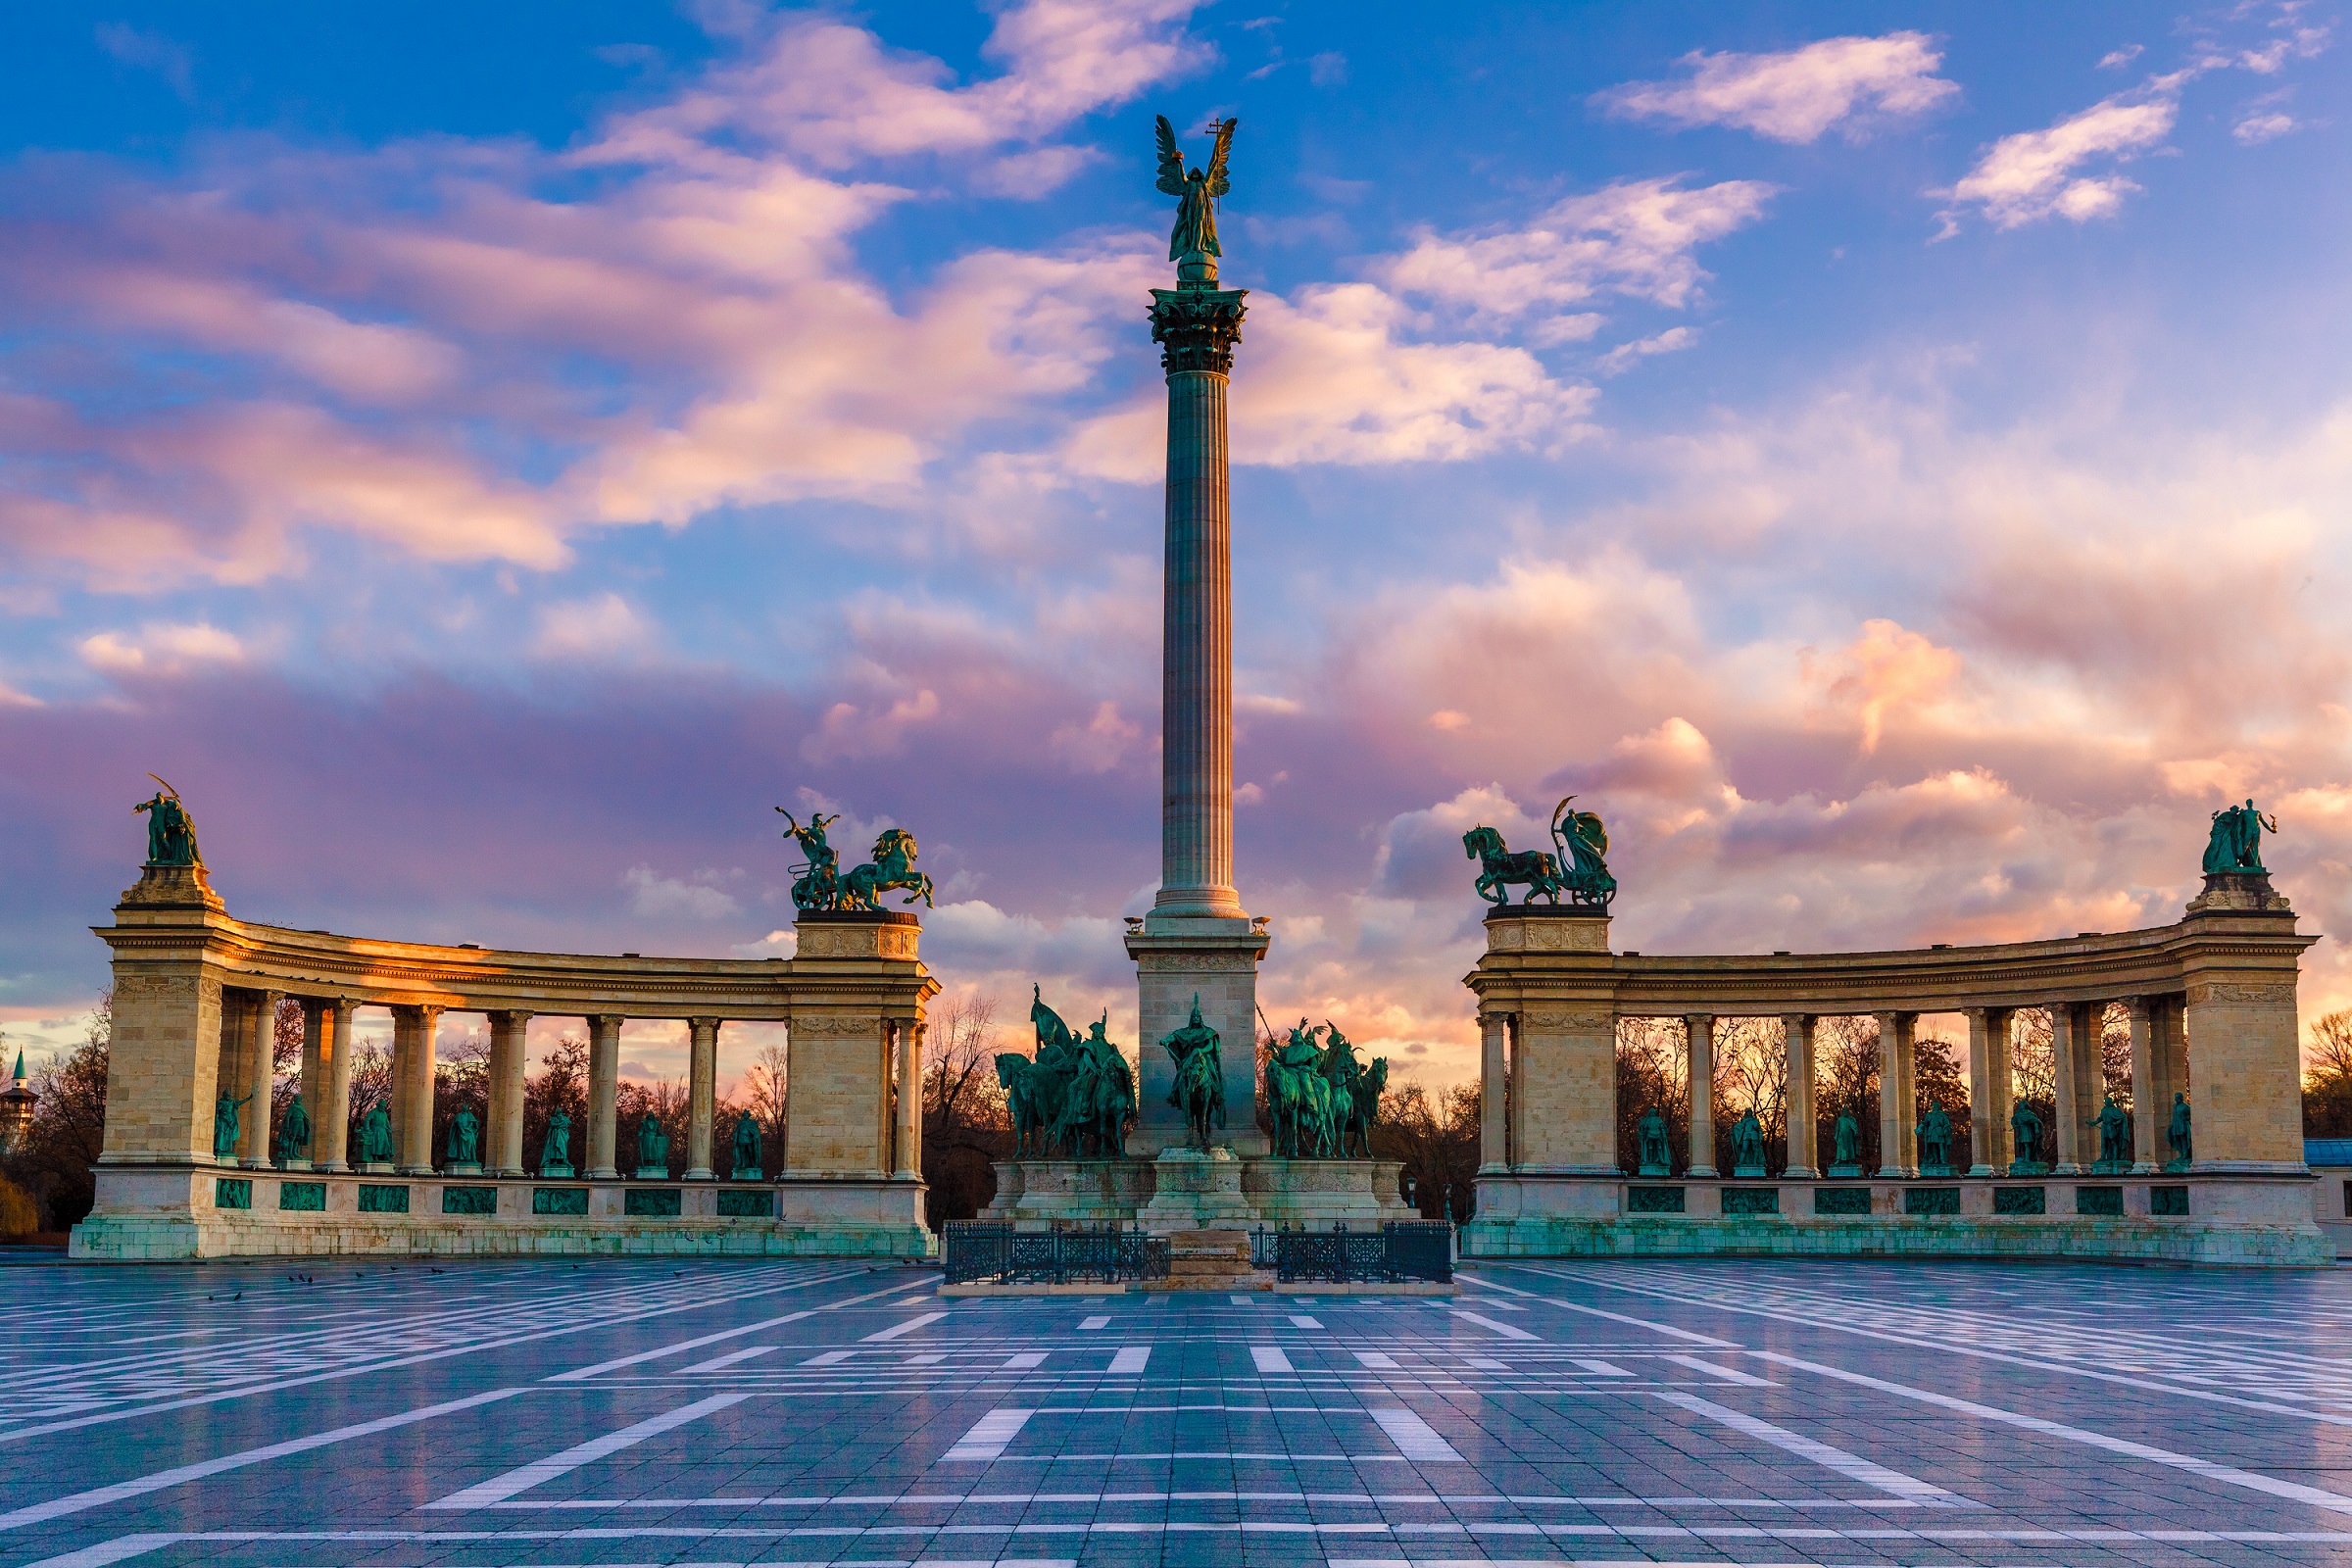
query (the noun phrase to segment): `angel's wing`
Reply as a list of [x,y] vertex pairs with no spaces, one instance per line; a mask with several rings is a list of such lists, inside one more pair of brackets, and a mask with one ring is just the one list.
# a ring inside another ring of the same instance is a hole
[[1155,118],[1155,133],[1158,159],[1157,189],[1165,193],[1180,196],[1185,194],[1184,159],[1178,148],[1174,129],[1164,115]]
[[1212,150],[1206,166],[1207,194],[1212,197],[1221,197],[1229,191],[1230,186],[1227,174],[1227,165],[1230,146],[1238,122],[1237,119],[1228,119],[1218,123]]

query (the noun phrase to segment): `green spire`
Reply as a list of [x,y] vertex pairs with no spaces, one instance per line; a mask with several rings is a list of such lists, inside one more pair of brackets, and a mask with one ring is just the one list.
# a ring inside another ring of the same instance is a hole
[[14,1080],[21,1085],[26,1078],[24,1052],[21,1047],[14,1073]]

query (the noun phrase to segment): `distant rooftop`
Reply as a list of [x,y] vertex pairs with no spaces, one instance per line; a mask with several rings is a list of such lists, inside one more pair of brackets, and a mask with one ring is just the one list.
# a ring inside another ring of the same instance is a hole
[[2352,1167],[2352,1138],[2335,1139],[2305,1139],[2305,1164],[2315,1167]]

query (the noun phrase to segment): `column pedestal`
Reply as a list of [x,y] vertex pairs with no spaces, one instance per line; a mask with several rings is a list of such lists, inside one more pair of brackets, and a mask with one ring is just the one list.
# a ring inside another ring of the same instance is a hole
[[1129,1154],[1150,1158],[1185,1146],[1189,1135],[1180,1110],[1169,1103],[1175,1063],[1158,1042],[1187,1023],[1197,996],[1204,1023],[1219,1033],[1227,1125],[1213,1131],[1213,1141],[1245,1158],[1266,1156],[1271,1144],[1257,1126],[1255,1112],[1256,971],[1270,941],[1260,923],[1245,918],[1172,916],[1155,911],[1126,937],[1126,950],[1139,968],[1138,1120],[1126,1146]]

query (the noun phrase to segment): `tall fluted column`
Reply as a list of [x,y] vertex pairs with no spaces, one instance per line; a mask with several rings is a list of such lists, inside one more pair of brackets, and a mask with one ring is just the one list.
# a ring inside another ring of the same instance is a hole
[[320,1118],[324,1068],[332,1050],[331,1039],[333,1004],[315,998],[303,999],[303,1050],[295,1099],[313,1122],[311,1147],[307,1156],[314,1166],[319,1161],[324,1126]]
[[251,993],[251,1030],[243,1062],[245,1077],[234,1093],[249,1102],[242,1108],[239,1147],[243,1164],[248,1168],[267,1168],[270,1165],[274,1073],[275,1019],[279,993]]
[[321,1038],[328,1054],[323,1063],[318,1104],[314,1111],[316,1126],[315,1167],[323,1171],[339,1172],[349,1170],[348,1150],[350,1127],[350,1073],[355,1003],[349,998],[322,1004],[320,1018]]
[[1714,1162],[1714,1107],[1712,1094],[1713,1063],[1712,1037],[1714,1019],[1712,1015],[1696,1014],[1685,1016],[1688,1052],[1688,1075],[1690,1109],[1688,1176],[1709,1178],[1719,1175]]
[[2126,999],[2130,1032],[2132,1092],[2133,1174],[2159,1173],[2170,1109],[2170,1090],[2161,1083],[2162,1055],[2157,1031],[2155,999],[2135,996]]
[[2094,1160],[2097,1144],[2088,1126],[2097,1114],[2103,1078],[2098,1053],[2098,1037],[2103,1010],[2094,1004],[2054,1003],[2049,1007],[2055,1074],[2055,1174],[2082,1175]]
[[591,1015],[587,1020],[590,1032],[589,1087],[589,1127],[587,1133],[587,1176],[591,1179],[614,1180],[619,1174],[616,1165],[616,1104],[619,1042],[623,1018],[616,1015]]
[[1914,1177],[1919,1173],[1916,1147],[1917,1104],[1914,1078],[1913,1033],[1916,1015],[1902,1012],[1879,1013],[1882,1080],[1881,1087],[1881,1167],[1878,1174],[1883,1177]]
[[686,1180],[713,1180],[712,1146],[717,1040],[721,1020],[710,1017],[690,1018],[689,1127],[689,1167],[684,1175]]
[[1168,399],[1163,627],[1162,878],[1154,908],[1180,915],[1236,916],[1244,912],[1233,888],[1230,524],[1227,389],[1247,291],[1217,289],[1213,263],[1187,258],[1177,290],[1153,290],[1153,338],[1163,344]]
[[435,1036],[441,1008],[434,1004],[395,1006],[395,1056],[393,1098],[399,1118],[395,1131],[395,1164],[399,1174],[433,1174],[432,1133],[435,1070]]
[[1482,1014],[1481,1135],[1481,1174],[1499,1174],[1507,1171],[1506,1121],[1508,1094],[1505,1052],[1506,1016],[1499,1013]]
[[915,1022],[909,1018],[895,1021],[897,1052],[897,1083],[894,1179],[914,1180],[920,1177],[920,1145],[921,1066]]
[[2013,1095],[2010,1050],[2011,1009],[1994,1007],[1965,1008],[1969,1031],[1969,1060],[1971,1084],[1972,1177],[2006,1174],[2011,1161]]
[[484,1162],[492,1174],[516,1177],[525,1174],[522,1163],[522,1143],[525,1094],[524,1083],[527,1027],[531,1014],[515,1010],[490,1013],[489,1111]]
[[1246,1158],[1266,1153],[1268,1141],[1255,1124],[1256,966],[1268,947],[1263,923],[1250,920],[1233,886],[1230,530],[1226,394],[1247,293],[1218,287],[1215,259],[1193,252],[1180,258],[1176,288],[1152,290],[1152,336],[1162,347],[1168,396],[1162,708],[1162,860],[1160,884],[1152,911],[1126,938],[1139,979],[1139,1117],[1130,1152],[1151,1157],[1187,1141],[1183,1114],[1169,1102],[1173,1063],[1157,1043],[1191,1021],[1194,1005],[1222,1043],[1224,1123],[1211,1136]]
[[1815,1017],[1809,1015],[1785,1015],[1783,1020],[1788,1067],[1787,1107],[1787,1161],[1784,1176],[1802,1180],[1818,1176],[1817,1130],[1813,1102]]

